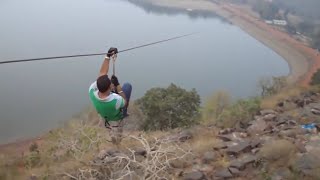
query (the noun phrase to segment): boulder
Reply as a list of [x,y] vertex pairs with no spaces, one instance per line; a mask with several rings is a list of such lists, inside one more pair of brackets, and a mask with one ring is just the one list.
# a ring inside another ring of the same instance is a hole
[[36,175],[32,175],[27,179],[30,180],[38,180],[38,177]]
[[219,131],[219,134],[228,134],[233,132],[235,130],[231,128],[225,128],[227,129],[223,129]]
[[277,114],[277,112],[271,109],[264,109],[266,110],[261,110],[260,113],[263,117],[264,116],[270,114]]
[[302,142],[296,141],[295,143],[296,149],[297,147],[298,152],[302,153],[306,153],[307,151],[307,150],[304,145],[305,144],[300,143]]
[[132,149],[134,150],[134,154],[137,155],[143,156],[146,157],[147,153],[148,152],[144,149],[140,148],[134,148],[136,149]]
[[224,178],[222,179],[228,178],[232,178],[233,176],[229,170],[228,168],[224,168],[224,169],[219,170],[214,173],[214,177],[217,179],[218,178]]
[[292,179],[292,175],[289,169],[287,168],[279,168],[274,172],[273,173],[273,174],[271,178],[273,179],[271,180],[283,180],[290,179],[290,176]]
[[306,134],[307,132],[307,131],[301,128],[295,128],[293,129],[283,130],[279,132],[280,137],[281,136],[284,136],[294,138],[296,138],[298,134],[299,135]]
[[232,135],[230,134],[226,135],[217,135],[217,139],[218,138],[224,141],[232,141],[233,139]]
[[230,167],[240,169],[238,170],[243,170],[246,166],[247,165],[256,161],[257,159],[257,157],[253,155],[247,155],[241,158],[236,159],[230,162]]
[[227,144],[223,142],[219,142],[219,143],[214,144],[213,149],[216,150],[226,149],[228,146]]
[[242,152],[250,151],[252,149],[251,146],[250,141],[246,140],[247,141],[243,141],[236,144],[237,145],[230,146],[226,149],[226,153],[229,154],[238,154]]
[[184,142],[193,138],[193,133],[189,130],[184,130],[176,134],[171,135],[166,139],[172,142]]
[[255,138],[251,140],[250,144],[251,148],[255,148],[261,144],[262,142],[263,141],[259,138]]
[[268,121],[272,121],[276,119],[277,115],[275,114],[268,114],[264,116],[263,115],[263,120]]
[[314,114],[316,115],[320,115],[320,109],[312,108],[310,111]]
[[216,160],[217,158],[217,156],[215,152],[209,151],[207,152],[203,155],[203,160],[202,158],[203,163],[207,163],[206,164]]
[[228,141],[241,141],[243,138],[247,137],[247,134],[242,132],[233,132],[233,133],[225,135],[217,135],[217,139],[218,138],[222,140],[227,142]]
[[260,151],[260,148],[255,148],[251,150],[252,154],[255,154]]
[[184,174],[182,179],[185,180],[205,180],[205,176],[202,172],[198,171],[194,171],[192,172],[191,172]]
[[102,160],[106,158],[107,156],[111,156],[112,157],[119,153],[120,153],[120,151],[113,149],[109,149],[111,150],[101,150],[99,153],[97,158]]
[[241,174],[240,173],[240,171],[236,168],[228,167],[230,168],[228,168],[231,174],[236,176],[237,175]]
[[264,121],[266,120],[260,119],[253,121],[251,125],[248,127],[247,132],[252,135],[261,134],[262,134],[267,127],[268,127],[268,124]]
[[185,130],[186,131],[182,131],[180,134],[179,132],[178,139],[180,142],[184,142],[188,140],[193,138],[193,135],[191,131]]
[[189,165],[184,161],[178,159],[176,160],[170,161],[170,166],[174,168],[180,169],[185,168]]
[[303,154],[302,156],[298,158],[295,164],[296,165],[296,169],[300,172],[306,175],[310,176],[314,176],[314,173],[316,173],[319,171],[320,167],[320,157],[318,154],[310,153],[306,153],[308,154]]

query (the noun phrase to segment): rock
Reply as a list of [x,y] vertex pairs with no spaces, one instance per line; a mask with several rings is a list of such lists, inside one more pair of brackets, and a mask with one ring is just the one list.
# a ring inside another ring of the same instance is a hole
[[228,168],[223,168],[225,169],[218,170],[218,171],[214,173],[214,176],[217,178],[232,178],[233,176],[230,172]]
[[226,149],[228,147],[226,143],[222,142],[216,144],[214,144],[213,149],[215,150]]
[[247,132],[252,135],[261,134],[262,134],[264,130],[268,127],[267,123],[264,120],[260,119],[255,121],[248,127]]
[[188,140],[193,138],[193,136],[192,132],[191,132],[187,130],[183,131],[179,134],[178,140],[181,142],[184,142]]
[[241,152],[245,152],[251,150],[251,146],[249,141],[245,141],[237,143],[237,145],[235,145],[231,146],[226,149],[226,153],[231,154],[239,154]]
[[137,155],[143,156],[146,157],[147,153],[148,152],[144,149],[140,148],[136,148],[135,150],[134,148],[134,154]]
[[320,158],[318,154],[309,153],[307,154],[303,154],[296,162],[296,167],[299,172],[301,172],[306,175],[310,175],[312,176],[314,172],[319,170],[320,166]]
[[192,171],[194,172],[187,173],[183,175],[183,180],[203,180],[205,179],[205,175],[201,172],[199,171]]
[[236,168],[228,167],[230,168],[228,168],[232,175],[236,175],[240,174],[240,171]]
[[278,120],[276,124],[276,126],[278,126],[286,123],[287,121],[287,119],[282,118]]
[[242,170],[243,170],[244,166],[244,164],[243,164],[237,159],[232,161],[231,160],[229,167],[236,168]]
[[232,141],[233,139],[232,135],[228,134],[230,135],[217,135],[217,139],[218,138],[224,141]]
[[277,104],[278,107],[283,107],[284,106],[284,102],[280,102],[278,103]]
[[243,170],[246,166],[248,164],[255,162],[257,159],[257,157],[252,155],[248,155],[243,157],[242,158],[236,159],[230,162],[230,167],[240,169],[238,170]]
[[270,109],[264,109],[266,110],[261,110],[260,113],[263,117],[264,116],[270,114],[277,114],[274,110]]
[[291,175],[291,173],[289,169],[287,168],[278,168],[273,174],[271,178],[273,179],[271,180],[283,180],[290,179]]
[[220,129],[219,134],[228,134],[233,132],[234,130],[235,129],[227,128],[222,130],[221,131]]
[[290,120],[287,122],[288,124],[289,125],[295,126],[299,124],[294,120]]
[[217,156],[216,158],[216,153],[209,151],[205,153],[203,157],[203,162],[205,163],[209,163],[216,160]]
[[255,148],[250,151],[254,154],[255,154],[260,151],[260,148]]
[[31,175],[29,178],[29,180],[38,180],[38,177],[35,175]]
[[118,150],[110,149],[112,150],[101,150],[99,153],[97,158],[101,159],[102,160],[106,158],[107,156],[111,156],[112,157],[117,154],[120,153]]
[[263,115],[263,120],[267,121],[271,121],[275,120],[277,116],[274,114],[268,114],[264,116]]
[[244,138],[247,137],[247,134],[242,132],[241,133],[237,132],[233,132],[232,134],[222,135],[217,135],[217,139],[218,138],[222,140],[227,142],[228,141],[240,141]]
[[255,138],[251,140],[250,144],[251,148],[255,148],[261,144],[262,142],[263,141],[259,138]]
[[103,159],[108,155],[107,150],[101,150],[98,155],[97,158],[101,159],[102,160]]
[[310,103],[309,105],[311,108],[320,110],[320,103]]
[[170,161],[170,165],[171,167],[181,169],[187,167],[187,163],[181,160],[177,159],[177,160]]
[[320,115],[320,109],[313,108],[312,107],[311,112],[316,115]]
[[307,151],[305,147],[301,142],[297,141],[296,140],[295,145],[297,149],[300,153],[306,153]]
[[280,137],[281,136],[284,136],[294,138],[296,138],[297,135],[305,134],[307,132],[301,128],[296,128],[294,129],[284,130],[279,132]]
[[303,108],[305,105],[306,104],[304,99],[298,99],[294,101],[297,106],[298,107]]

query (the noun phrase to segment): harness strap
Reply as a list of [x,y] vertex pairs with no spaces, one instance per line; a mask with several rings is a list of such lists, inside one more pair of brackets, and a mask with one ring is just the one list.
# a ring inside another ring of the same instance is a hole
[[104,118],[105,122],[105,127],[109,129],[120,127],[121,127],[121,124],[123,120],[125,117],[123,114],[123,107],[122,109],[121,107],[120,112],[122,115],[122,117],[119,121],[118,125],[111,126],[111,124],[109,123],[107,118],[106,117]]

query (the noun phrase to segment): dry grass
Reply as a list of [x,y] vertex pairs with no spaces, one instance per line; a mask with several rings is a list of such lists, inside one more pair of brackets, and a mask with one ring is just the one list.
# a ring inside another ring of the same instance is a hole
[[202,154],[206,152],[206,151],[210,151],[214,148],[213,147],[217,142],[215,133],[212,129],[202,128],[197,130],[197,128],[193,130],[194,137],[193,138],[190,142],[190,146],[191,146],[194,153]]
[[265,144],[261,149],[259,154],[263,159],[267,160],[268,164],[268,168],[272,171],[273,170],[275,170],[280,167],[285,167],[295,158],[294,153],[296,152],[296,148],[295,145],[290,142],[286,140],[275,140]]
[[278,93],[275,95],[268,97],[263,98],[261,102],[261,108],[264,109],[272,109],[276,107],[278,103],[285,100],[293,97],[296,96],[300,95],[302,92],[306,91],[306,88],[302,87],[289,87],[282,90]]

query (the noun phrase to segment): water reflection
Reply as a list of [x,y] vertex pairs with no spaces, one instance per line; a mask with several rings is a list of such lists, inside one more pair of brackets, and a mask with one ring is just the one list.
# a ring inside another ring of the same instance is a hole
[[205,18],[203,19],[211,18],[215,18],[219,19],[223,22],[225,22],[229,23],[230,22],[226,19],[218,15],[212,11],[207,10],[203,10],[185,9],[173,7],[165,7],[154,5],[151,3],[147,2],[144,0],[126,0],[129,2],[142,9],[147,13],[149,14],[151,13],[159,15],[165,14],[166,15],[177,15],[182,14],[186,15],[191,19]]

